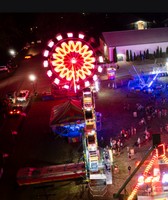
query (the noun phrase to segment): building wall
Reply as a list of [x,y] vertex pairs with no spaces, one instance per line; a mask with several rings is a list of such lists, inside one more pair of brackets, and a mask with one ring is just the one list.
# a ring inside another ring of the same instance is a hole
[[[136,55],[140,55],[140,50],[143,55],[143,52],[147,50],[148,49],[150,54],[153,54],[155,50],[156,53],[157,47],[162,48],[162,52],[166,52],[166,48],[168,47],[168,42],[163,42],[165,43],[154,43],[148,44],[134,45],[122,46],[116,47],[117,51],[117,55],[119,55],[123,56],[123,60],[125,61],[126,59],[126,50],[130,51],[130,50],[132,51],[132,55],[134,55],[134,51]],[[109,60],[112,61],[113,55],[113,51],[114,47],[107,48],[109,49]]]
[[104,41],[100,38],[99,41],[100,45],[99,50],[101,51],[105,58],[109,58],[109,49]]

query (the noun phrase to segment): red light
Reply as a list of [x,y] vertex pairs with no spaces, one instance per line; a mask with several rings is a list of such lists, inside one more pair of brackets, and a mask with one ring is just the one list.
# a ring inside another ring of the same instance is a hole
[[156,153],[158,157],[161,157],[165,155],[165,145],[164,144],[160,144],[160,146],[159,144],[156,150]]

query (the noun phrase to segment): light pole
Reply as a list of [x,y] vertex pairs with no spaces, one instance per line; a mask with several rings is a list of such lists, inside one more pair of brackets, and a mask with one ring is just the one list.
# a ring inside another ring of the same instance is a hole
[[37,92],[36,91],[35,85],[36,77],[34,74],[30,74],[29,77],[30,82],[31,81],[33,88],[34,95],[36,95]]

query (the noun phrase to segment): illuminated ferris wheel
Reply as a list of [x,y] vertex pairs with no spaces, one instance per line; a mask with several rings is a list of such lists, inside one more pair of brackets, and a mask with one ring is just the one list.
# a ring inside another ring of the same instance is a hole
[[58,86],[62,89],[73,89],[75,93],[79,90],[84,89],[82,88],[87,87],[91,84],[97,79],[97,75],[95,74],[96,68],[96,57],[94,49],[87,39],[83,33],[74,34],[70,32],[66,34],[57,34],[55,38],[50,40],[47,45],[47,47],[43,54],[44,58],[43,65],[45,69],[46,67],[48,77],[50,77],[53,83]]

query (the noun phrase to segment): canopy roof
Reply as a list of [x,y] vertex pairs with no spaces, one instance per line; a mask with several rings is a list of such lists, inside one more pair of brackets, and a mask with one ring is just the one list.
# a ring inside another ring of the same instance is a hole
[[71,99],[57,105],[52,108],[50,119],[50,126],[62,126],[68,124],[77,123],[77,121],[83,121],[84,119],[84,114],[82,108],[82,104],[80,100],[77,100]]

